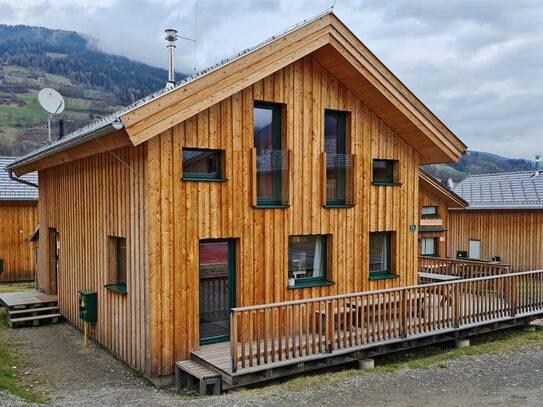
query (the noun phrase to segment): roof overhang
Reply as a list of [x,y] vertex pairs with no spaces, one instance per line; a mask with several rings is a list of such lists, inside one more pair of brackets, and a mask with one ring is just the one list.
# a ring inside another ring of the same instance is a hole
[[453,191],[449,189],[444,186],[437,180],[432,176],[423,170],[419,168],[419,181],[421,186],[425,186],[448,202],[449,205],[448,208],[453,209],[463,209],[468,207],[468,202],[461,197]]
[[420,153],[420,164],[440,163],[458,161],[466,149],[465,145],[381,62],[363,44],[335,15],[329,13],[302,27],[261,47],[250,53],[180,88],[124,114],[120,117],[131,140],[135,146],[149,139],[278,70],[307,55],[311,54],[329,71],[348,87],[403,139]]

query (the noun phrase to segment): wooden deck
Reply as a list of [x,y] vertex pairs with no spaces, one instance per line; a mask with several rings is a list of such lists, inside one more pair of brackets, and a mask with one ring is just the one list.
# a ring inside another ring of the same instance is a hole
[[233,309],[231,321],[231,341],[204,346],[191,353],[191,359],[220,374],[223,389],[254,383],[397,351],[527,323],[531,320],[543,316],[543,271],[528,272],[493,276],[362,293],[357,293]]
[[8,324],[13,328],[23,326],[29,324],[38,325],[42,322],[58,322],[61,317],[59,310],[57,296],[47,295],[40,291],[31,290],[22,292],[6,293],[0,294],[0,306],[6,307]]

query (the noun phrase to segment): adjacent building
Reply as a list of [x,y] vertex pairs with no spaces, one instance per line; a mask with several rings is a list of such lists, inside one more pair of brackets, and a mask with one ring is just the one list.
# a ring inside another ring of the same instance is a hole
[[523,271],[543,269],[543,173],[539,171],[524,171],[520,172],[501,173],[470,176],[454,187],[454,191],[469,203],[467,208],[449,210],[449,252],[450,256],[465,255],[471,259],[498,260],[512,265],[513,271]]
[[421,169],[419,173],[419,212],[420,216],[419,223],[419,254],[423,256],[441,257],[446,258],[451,256],[448,250],[448,239],[450,223],[449,220],[449,210],[453,208],[466,208],[468,203],[453,191],[440,183],[437,179]]
[[[34,279],[36,266],[35,246],[29,240],[38,223],[38,189],[31,186],[19,183],[10,179],[4,168],[15,161],[16,157],[0,157],[0,282],[30,281]],[[32,183],[37,183],[37,173],[29,173],[22,178]]]

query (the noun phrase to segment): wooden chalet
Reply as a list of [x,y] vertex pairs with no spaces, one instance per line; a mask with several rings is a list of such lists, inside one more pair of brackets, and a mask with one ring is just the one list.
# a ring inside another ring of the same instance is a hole
[[[79,291],[96,293],[97,317],[91,331],[95,340],[158,384],[176,371],[179,381],[199,379],[202,385],[227,388],[349,361],[418,341],[448,340],[481,324],[518,323],[518,319],[541,311],[535,303],[512,303],[510,275],[424,286],[418,286],[418,250],[416,226],[419,218],[419,165],[455,161],[465,152],[465,146],[333,14],[329,12],[303,23],[183,81],[26,156],[8,167],[18,176],[38,170],[40,181],[38,287],[48,294],[58,294],[61,315],[80,328]],[[483,293],[500,296],[494,308],[477,309],[469,305]],[[516,276],[540,283],[541,272]]]
[[525,271],[543,268],[543,173],[539,170],[478,175],[470,176],[454,187],[455,193],[463,197],[469,204],[466,208],[451,210],[449,214],[450,221],[449,244],[450,252],[454,257],[459,253],[471,259],[489,260],[493,259],[512,264],[512,271]]
[[[19,183],[10,179],[4,169],[8,165],[15,161],[15,157],[0,157],[0,282],[30,281],[34,279],[36,265],[35,246],[29,240],[38,223],[38,189],[31,186]],[[23,178],[27,181],[37,183],[37,173],[30,173]]]

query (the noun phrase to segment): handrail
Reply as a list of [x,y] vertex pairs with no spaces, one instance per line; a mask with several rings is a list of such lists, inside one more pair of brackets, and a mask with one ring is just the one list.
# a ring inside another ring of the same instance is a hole
[[[248,306],[231,308],[231,312],[236,312],[260,310],[281,306],[299,305],[314,302],[348,298],[353,296],[382,294],[401,291],[421,287],[421,285],[411,285],[407,286],[369,291],[357,292],[321,297],[317,297],[306,299],[263,304]],[[425,288],[428,288],[454,284],[459,284],[466,281],[475,282],[513,276],[519,276],[543,273],[543,269],[523,272],[512,273],[481,277],[461,280],[457,280],[445,282],[438,282],[424,285]]]
[[441,261],[455,263],[459,263],[476,264],[486,266],[493,266],[512,267],[512,265],[507,263],[499,262],[494,262],[477,260],[469,259],[457,259],[442,257],[429,256],[425,256],[419,255],[419,260],[422,259],[430,261],[434,260],[437,261]]
[[433,335],[441,331],[494,322],[516,317],[543,314],[543,269],[524,272],[500,274],[443,282],[329,296],[240,307],[231,309],[230,324],[230,354],[232,371],[287,360],[297,361],[305,357],[316,357],[339,350],[346,351],[362,346],[382,343],[383,341],[403,339],[416,335]]

